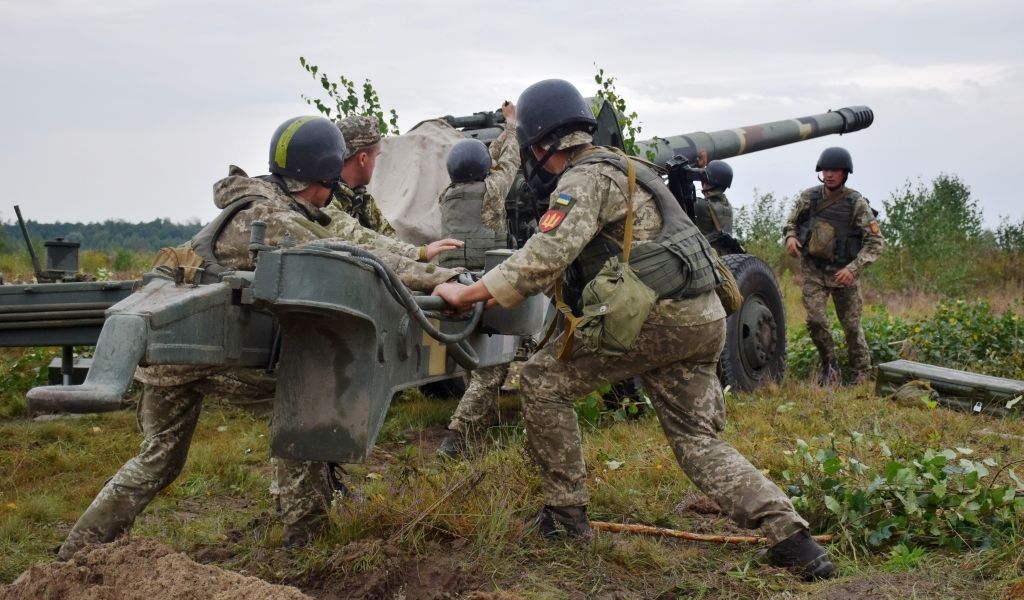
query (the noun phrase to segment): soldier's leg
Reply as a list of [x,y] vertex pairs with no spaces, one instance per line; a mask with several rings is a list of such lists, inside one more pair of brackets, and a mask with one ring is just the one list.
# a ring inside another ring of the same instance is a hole
[[155,496],[177,477],[185,462],[192,437],[201,409],[201,394],[188,386],[162,387],[146,385],[138,409],[138,417],[144,438],[137,455],[131,459],[107,482],[89,507],[76,523],[59,551],[59,559],[66,560],[87,543],[110,542],[129,529],[137,516]]
[[270,491],[275,503],[276,511],[284,526],[282,543],[287,546],[298,546],[305,545],[320,533],[328,522],[328,512],[332,499],[332,490],[325,464],[319,462],[299,461],[279,458],[271,458],[272,480]]
[[478,435],[496,422],[498,401],[500,397],[500,388],[508,369],[507,365],[503,364],[474,370],[470,373],[469,385],[462,397],[451,419],[448,429],[459,432],[465,435]]
[[848,351],[848,357],[854,382],[870,377],[870,351],[867,344],[862,324],[863,302],[859,280],[849,286],[832,291],[838,317],[844,330]]
[[802,292],[802,302],[806,312],[806,320],[809,336],[817,349],[823,365],[833,363],[835,359],[835,345],[832,336],[827,314],[827,303],[829,296],[829,289],[823,285],[819,278],[804,268],[804,276],[801,288]]
[[632,377],[646,370],[659,367],[672,361],[675,350],[652,344],[662,326],[649,324],[644,325],[634,350],[624,356],[612,357],[594,355],[578,344],[571,360],[562,362],[556,358],[561,346],[562,335],[550,342],[523,364],[520,375],[522,409],[527,426],[527,448],[540,470],[542,488],[547,506],[581,506],[587,504],[586,474],[581,445],[581,436],[573,404],[576,398],[605,384]]
[[725,427],[725,407],[723,393],[716,374],[716,363],[725,338],[725,324],[724,320],[700,326],[668,328],[662,344],[690,348],[689,357],[647,373],[642,378],[663,429],[680,465],[693,483],[716,502],[740,527],[761,528],[772,545],[806,528],[808,523],[799,516],[784,493],[729,444],[716,436]]

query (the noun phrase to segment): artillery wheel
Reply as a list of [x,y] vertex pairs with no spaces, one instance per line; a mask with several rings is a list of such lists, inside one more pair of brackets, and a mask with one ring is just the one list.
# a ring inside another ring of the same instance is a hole
[[720,359],[719,370],[721,383],[739,391],[751,391],[767,383],[781,381],[785,366],[786,340],[785,312],[780,288],[772,270],[766,263],[757,257],[745,254],[733,254],[721,257],[733,274],[744,299],[742,308],[728,317],[726,343]]

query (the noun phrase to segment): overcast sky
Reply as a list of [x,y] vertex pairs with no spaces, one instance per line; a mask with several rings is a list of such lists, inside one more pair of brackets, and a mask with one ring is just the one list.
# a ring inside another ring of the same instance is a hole
[[299,95],[315,95],[319,87],[297,63],[301,54],[330,74],[372,80],[385,106],[397,109],[403,130],[428,117],[492,109],[540,78],[559,77],[573,81],[585,95],[593,94],[595,63],[617,78],[619,91],[640,117],[643,137],[722,129],[818,113],[849,105],[869,105],[876,113],[873,127],[841,138],[834,136],[730,160],[737,174],[730,196],[735,204],[750,203],[754,188],[788,197],[815,182],[814,163],[823,147],[844,144],[854,156],[855,172],[850,182],[877,207],[907,180],[928,182],[941,173],[956,174],[971,187],[990,227],[1004,214],[1020,222],[1024,213],[1016,178],[1024,151],[1024,7],[1019,1],[963,2],[918,0],[783,2],[770,0],[493,2],[435,0],[424,2],[117,0],[0,0],[0,102],[5,142],[0,150],[5,182],[0,218],[10,219],[17,203],[30,218],[41,221],[147,220],[158,217],[209,220],[215,215],[210,186],[234,163],[257,175],[266,172],[269,136],[283,119],[312,112]]

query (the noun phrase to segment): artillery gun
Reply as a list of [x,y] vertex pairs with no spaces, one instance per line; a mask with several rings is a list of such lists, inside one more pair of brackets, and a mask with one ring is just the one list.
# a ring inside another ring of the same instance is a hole
[[[694,218],[695,183],[705,179],[699,160],[721,160],[829,135],[851,133],[869,127],[873,121],[873,111],[865,106],[853,106],[814,115],[712,132],[696,132],[662,138],[657,137],[637,143],[638,155],[660,168],[670,189],[690,217]],[[727,234],[717,233],[708,237],[736,278],[744,298],[742,308],[728,318],[726,345],[721,358],[719,374],[723,384],[742,391],[749,391],[782,377],[785,365],[786,335],[784,307],[778,283],[770,267],[759,258],[749,255],[737,241]],[[521,172],[513,186],[506,202],[510,232],[514,232],[515,242],[519,246],[536,231],[535,218],[547,209],[547,198],[534,198]],[[490,143],[502,132],[504,120],[499,110],[460,117],[445,116],[444,120],[464,135]],[[594,144],[624,148],[619,119],[611,104],[598,98],[590,98],[598,123]]]
[[[324,243],[292,248],[266,248],[255,226],[250,248],[259,255],[255,272],[224,272],[217,283],[195,285],[184,283],[180,273],[148,273],[139,290],[106,310],[91,369],[83,385],[43,386],[28,392],[29,406],[35,410],[94,412],[119,408],[137,365],[173,364],[233,368],[277,368],[278,382],[274,407],[272,454],[288,458],[334,462],[362,461],[374,444],[393,394],[407,387],[459,376],[464,370],[508,362],[513,358],[521,338],[540,331],[547,302],[542,296],[533,297],[516,310],[493,309],[483,312],[479,305],[465,321],[444,316],[438,298],[411,295],[385,267],[357,248]],[[771,269],[758,258],[740,252],[725,257],[746,298],[742,309],[730,317],[727,345],[721,364],[722,380],[738,389],[751,389],[782,376],[785,354],[785,323],[781,295]],[[702,149],[714,160],[834,133],[848,133],[871,125],[872,112],[860,106],[813,116],[744,128],[650,140],[641,144],[642,153],[650,148],[684,207],[702,171],[692,163]],[[598,143],[621,144],[621,132],[609,105],[599,111]],[[536,209],[519,213],[524,224],[534,219],[544,199],[514,197],[527,191],[521,186],[513,189],[511,202]],[[462,134],[490,141],[501,132],[491,117],[479,127],[463,126]],[[512,251],[491,251],[486,268],[492,268]],[[404,164],[406,173],[421,168],[443,169],[443,162],[429,165]],[[432,190],[427,201],[435,203],[440,190]],[[390,174],[383,168],[376,176],[386,181]]]

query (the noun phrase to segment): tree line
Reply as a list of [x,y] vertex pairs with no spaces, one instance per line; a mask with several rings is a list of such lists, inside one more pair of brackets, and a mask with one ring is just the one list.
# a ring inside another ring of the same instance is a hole
[[[146,222],[134,223],[121,220],[108,220],[98,223],[42,223],[32,220],[27,221],[26,225],[35,245],[41,240],[51,240],[59,238],[80,243],[83,249],[105,251],[124,249],[135,251],[156,251],[164,247],[175,246],[187,241],[200,230],[203,224],[194,219],[184,223],[176,223],[163,217]],[[17,222],[4,222],[0,227],[0,251],[18,251],[23,249],[24,241]]]

